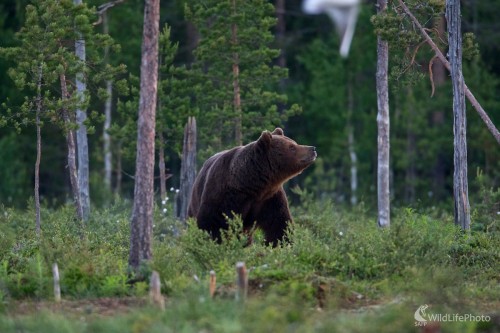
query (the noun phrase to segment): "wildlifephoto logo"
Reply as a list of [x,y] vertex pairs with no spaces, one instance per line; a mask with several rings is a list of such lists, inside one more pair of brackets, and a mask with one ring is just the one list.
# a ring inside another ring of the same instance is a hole
[[444,314],[440,313],[437,314],[433,313],[427,313],[426,311],[429,307],[429,305],[425,304],[417,308],[414,314],[415,326],[425,326],[429,322],[463,322],[467,321],[484,322],[489,322],[491,319],[491,317],[487,315],[463,314],[456,313],[452,314],[448,313]]
[[417,322],[426,323],[427,321],[426,316],[427,318],[427,315],[425,311],[429,306],[426,304],[425,304],[421,306],[415,311],[414,317],[416,321]]

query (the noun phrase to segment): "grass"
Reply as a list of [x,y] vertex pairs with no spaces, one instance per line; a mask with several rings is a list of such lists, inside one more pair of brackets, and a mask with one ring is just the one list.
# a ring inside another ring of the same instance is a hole
[[[442,215],[438,218],[409,209],[395,210],[390,229],[376,228],[375,218],[362,205],[350,212],[330,204],[308,201],[293,209],[296,222],[289,235],[292,243],[276,248],[266,247],[260,234],[255,235],[253,245],[245,247],[245,240],[235,236],[241,228],[241,221],[231,221],[232,228],[223,244],[216,244],[194,226],[184,226],[163,211],[163,207],[157,209],[154,228],[154,259],[144,271],[156,270],[160,273],[163,293],[166,297],[166,307],[163,312],[147,303],[148,284],[144,281],[130,285],[127,267],[130,203],[119,202],[108,208],[96,211],[83,229],[75,221],[72,206],[67,206],[54,210],[44,209],[42,213],[42,238],[36,239],[32,212],[2,208],[0,213],[0,332],[316,332],[417,332],[421,329],[415,326],[414,312],[423,304],[429,305],[428,312],[435,314],[469,314],[490,316],[490,322],[458,321],[441,322],[441,332],[500,332],[500,306],[500,235],[498,228],[498,215],[481,215],[480,222],[491,226],[465,234],[454,226],[451,217]],[[249,297],[244,304],[235,302],[235,264],[243,260],[249,270]],[[62,304],[52,302],[51,265],[58,262],[61,275]],[[210,269],[217,272],[217,287],[215,299],[209,298],[208,283]]]

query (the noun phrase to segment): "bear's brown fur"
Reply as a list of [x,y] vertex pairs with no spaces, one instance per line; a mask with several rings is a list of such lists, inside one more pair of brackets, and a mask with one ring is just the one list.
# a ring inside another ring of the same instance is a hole
[[188,216],[196,218],[199,228],[208,231],[213,238],[220,241],[221,237],[221,229],[228,229],[225,216],[232,217],[234,213],[242,217],[244,231],[249,232],[255,225],[264,231],[266,243],[275,245],[284,238],[287,225],[292,222],[287,199],[283,186],[286,181],[301,173],[307,167],[313,163],[317,156],[315,147],[299,145],[291,139],[285,136],[282,129],[277,128],[272,132],[264,131],[258,140],[243,146],[220,152],[209,158],[202,167],[195,181],[188,210]]

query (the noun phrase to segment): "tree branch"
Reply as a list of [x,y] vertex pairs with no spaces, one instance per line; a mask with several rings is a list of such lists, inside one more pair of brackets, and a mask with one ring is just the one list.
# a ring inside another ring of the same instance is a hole
[[428,68],[430,76],[431,88],[432,88],[431,97],[433,97],[435,91],[435,87],[433,75],[432,66],[434,62],[435,59],[437,59],[437,56],[434,56],[429,62]]
[[[425,39],[436,55],[441,61],[449,72],[451,69],[450,64],[446,58],[438,47],[427,33],[426,30],[415,17],[403,1],[404,0],[399,0],[400,5],[404,11],[410,18],[418,28]],[[491,120],[485,111],[467,86],[464,81],[464,87],[465,95],[486,125],[488,129],[494,137],[500,145],[500,133]]]
[[99,6],[97,12],[96,12],[99,17],[97,21],[93,23],[94,26],[98,25],[103,22],[102,21],[103,14],[105,14],[108,9],[113,7],[118,4],[122,3],[126,0],[116,0],[105,3]]

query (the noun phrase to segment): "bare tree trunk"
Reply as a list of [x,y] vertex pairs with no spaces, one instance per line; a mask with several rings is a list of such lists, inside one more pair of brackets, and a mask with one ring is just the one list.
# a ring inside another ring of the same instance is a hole
[[352,124],[352,118],[354,106],[354,102],[352,90],[352,82],[353,81],[349,80],[347,90],[348,88],[348,121],[347,119],[348,149],[351,163],[350,172],[350,182],[351,194],[350,201],[352,206],[354,206],[358,203],[357,196],[357,189],[358,185],[357,172],[357,156],[355,148],[354,135],[354,128]]
[[163,132],[160,129],[158,135],[159,141],[159,145],[158,149],[159,153],[159,160],[158,164],[160,177],[160,196],[161,200],[165,200],[167,196],[166,185],[167,178],[166,173],[165,163],[164,142]]
[[58,267],[57,263],[54,263],[52,266],[53,279],[54,297],[55,302],[59,303],[61,300],[61,295],[60,280],[60,276]]
[[[89,179],[89,163],[88,146],[87,129],[85,123],[87,116],[86,111],[83,107],[85,103],[85,97],[86,85],[83,71],[76,74],[76,82],[77,94],[79,98],[80,104],[76,111],[76,122],[78,125],[76,132],[78,160],[78,178],[81,204],[82,208],[82,217],[84,221],[88,220],[90,212]],[[86,59],[85,41],[82,35],[78,31],[78,38],[75,42],[75,54],[82,63],[85,63]],[[75,5],[82,5],[82,0],[74,0]]]
[[454,139],[454,191],[455,213],[455,223],[466,230],[470,229],[470,209],[468,195],[467,164],[466,122],[466,112],[465,103],[464,82],[462,72],[462,43],[460,9],[460,0],[446,0],[446,16],[448,24],[449,54],[453,91]]
[[[106,89],[107,95],[105,103],[105,108],[104,113],[105,117],[103,129],[103,140],[104,162],[104,183],[109,193],[111,193],[112,175],[112,160],[111,141],[111,137],[108,132],[111,126],[112,114],[112,81],[107,79],[106,84]],[[103,34],[109,34],[109,26],[107,16],[107,12],[102,13],[103,27]],[[109,48],[107,45],[105,51],[105,56],[106,62],[108,62],[109,54]]]
[[[463,86],[465,91],[465,95],[479,115],[494,138],[500,145],[500,132],[498,131],[486,112],[485,111],[467,86],[464,81]],[[427,33],[425,29],[410,11],[406,5],[402,0],[398,0],[403,10],[418,28],[428,44],[432,48],[436,55],[451,73],[451,68],[450,64],[446,58]]]
[[[159,147],[158,146],[159,160],[158,165],[159,169],[160,183],[160,198],[162,201],[167,199],[166,183],[167,177],[166,178],[165,159],[163,129],[161,122],[160,122],[157,135],[158,135]],[[161,94],[158,94],[157,101],[157,108],[158,112],[161,112],[162,106]],[[163,55],[160,55],[158,62],[158,67],[161,68],[162,64],[162,59]],[[162,89],[160,84],[160,90]]]
[[39,191],[40,183],[40,179],[39,175],[41,158],[41,135],[40,114],[40,110],[37,106],[36,117],[36,121],[37,143],[37,152],[35,166],[35,195],[34,193],[35,199],[36,225],[36,233],[39,238],[41,234],[41,216],[40,195]]
[[36,220],[36,233],[39,239],[41,232],[41,217],[40,196],[39,189],[40,181],[39,176],[41,157],[41,130],[40,115],[42,107],[42,103],[41,88],[43,73],[42,72],[42,65],[40,63],[38,73],[37,89],[36,112],[36,121],[37,143],[37,153],[35,165],[35,188],[34,188]]
[[[242,119],[241,98],[240,94],[239,73],[239,54],[235,52],[233,55],[233,62],[232,66],[233,74],[233,105],[235,113],[235,137],[236,145],[242,145]],[[234,22],[231,27],[232,37],[232,42],[235,47],[238,43],[237,34],[237,26]],[[233,14],[237,13],[236,12],[236,0],[232,0],[232,4]]]
[[145,261],[149,261],[152,257],[151,243],[152,233],[154,202],[154,167],[155,145],[155,120],[158,78],[158,51],[159,29],[159,0],[145,0],[143,34],[141,57],[140,95],[139,106],[138,131],[136,166],[134,196],[134,201],[131,220],[131,234],[129,264],[134,270],[138,271],[140,264]]
[[181,221],[185,221],[187,217],[187,211],[192,190],[196,175],[196,156],[197,134],[196,119],[193,117],[189,117],[188,122],[185,127],[184,135],[183,150],[181,169],[180,188],[180,204],[178,217]]
[[68,93],[66,80],[64,72],[59,75],[61,87],[61,93],[63,102],[62,115],[67,128],[65,129],[66,133],[66,137],[68,152],[67,159],[68,157],[68,167],[73,195],[77,216],[79,220],[83,220],[83,212],[80,197],[79,185],[77,173],[76,156],[76,146],[74,136],[74,130],[71,129],[71,125],[72,121],[67,108],[64,104],[68,97]]
[[111,137],[109,134],[109,130],[111,126],[112,116],[112,81],[108,80],[106,84],[107,97],[105,103],[105,111],[104,113],[105,117],[103,129],[103,139],[104,161],[104,183],[107,189],[111,192],[112,176],[112,162]]
[[[389,99],[388,92],[388,42],[383,40],[379,35],[377,41],[377,70],[376,77],[377,95],[378,113],[377,117],[378,131],[378,225],[382,227],[386,227],[390,226],[390,170],[389,166],[390,138]],[[385,12],[387,8],[387,0],[378,0],[378,14]]]
[[351,122],[348,126],[348,139],[349,153],[351,162],[350,173],[351,179],[350,183],[351,193],[350,202],[353,207],[358,204],[357,195],[358,180],[357,177],[357,155],[355,150],[354,133],[354,129]]

